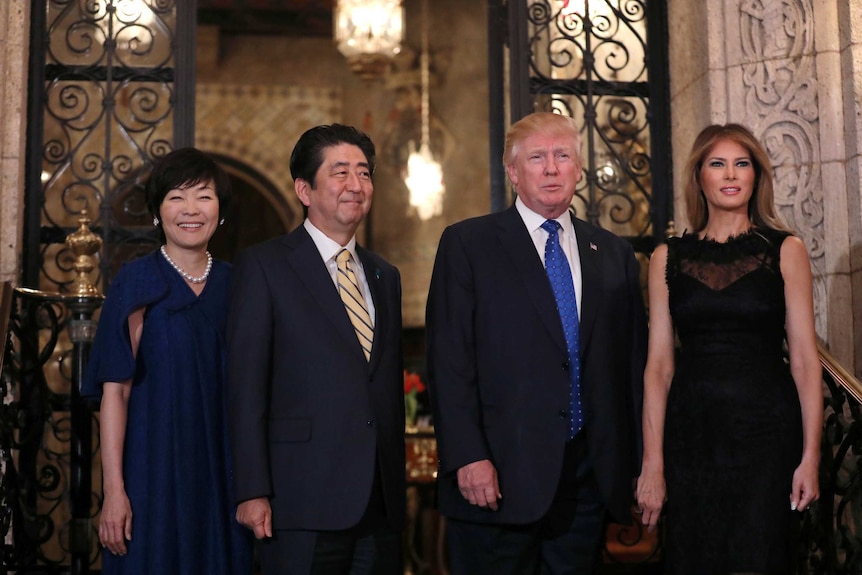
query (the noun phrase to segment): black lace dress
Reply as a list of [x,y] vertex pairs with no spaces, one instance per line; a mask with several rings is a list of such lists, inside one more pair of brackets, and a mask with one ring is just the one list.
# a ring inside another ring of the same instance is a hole
[[664,445],[667,488],[667,573],[690,575],[737,573],[788,573],[795,513],[790,510],[791,477],[802,456],[801,414],[797,391],[782,352],[785,330],[784,284],[779,267],[779,249],[787,233],[758,229],[720,243],[690,235],[668,241],[667,278],[670,311],[681,346],[667,404]]

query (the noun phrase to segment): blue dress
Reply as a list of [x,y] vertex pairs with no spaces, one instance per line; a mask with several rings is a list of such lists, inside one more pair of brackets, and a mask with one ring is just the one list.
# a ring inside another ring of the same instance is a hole
[[[123,476],[132,511],[132,540],[127,544],[128,554],[120,558],[107,551],[103,552],[103,574],[249,574],[252,569],[252,532],[235,522],[225,412],[225,351],[224,340],[230,265],[216,260],[201,295],[197,296],[157,251],[124,266],[113,281],[102,311],[82,388],[83,396],[100,397],[103,382],[132,381],[123,458]],[[127,319],[134,310],[146,307],[141,339],[136,359],[132,354]]]

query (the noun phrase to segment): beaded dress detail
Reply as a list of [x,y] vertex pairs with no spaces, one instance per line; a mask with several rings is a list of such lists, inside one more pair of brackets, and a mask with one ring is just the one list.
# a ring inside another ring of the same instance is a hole
[[765,229],[754,229],[720,243],[690,235],[669,239],[666,274],[670,311],[679,342],[674,378],[668,397],[664,439],[667,488],[667,564],[672,574],[781,573],[788,572],[795,513],[790,510],[791,477],[801,458],[802,442],[800,406],[796,389],[783,353],[785,315],[784,282],[780,272],[780,247],[788,233]]

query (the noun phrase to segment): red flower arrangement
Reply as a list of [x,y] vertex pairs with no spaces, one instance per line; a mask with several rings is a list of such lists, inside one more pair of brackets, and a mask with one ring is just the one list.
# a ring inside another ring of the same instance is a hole
[[406,425],[413,426],[416,424],[416,416],[418,408],[418,394],[425,391],[426,387],[422,381],[418,373],[410,372],[404,370],[404,389],[405,415]]
[[413,392],[419,393],[424,392],[426,388],[418,373],[410,372],[404,370],[404,393],[407,394]]

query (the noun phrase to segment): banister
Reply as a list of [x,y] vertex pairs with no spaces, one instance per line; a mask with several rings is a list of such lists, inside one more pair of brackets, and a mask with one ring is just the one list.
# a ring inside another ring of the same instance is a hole
[[831,377],[849,393],[858,403],[862,404],[862,383],[830,354],[822,345],[818,343],[818,350],[822,367],[829,373]]

